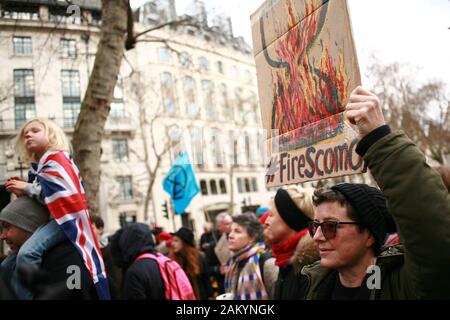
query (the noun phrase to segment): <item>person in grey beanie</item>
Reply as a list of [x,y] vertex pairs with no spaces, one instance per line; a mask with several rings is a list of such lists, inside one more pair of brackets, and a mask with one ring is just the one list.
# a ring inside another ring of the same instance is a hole
[[[1,228],[0,239],[4,240],[10,247],[11,251],[0,265],[0,273],[4,281],[12,290],[18,299],[22,299],[18,291],[29,291],[32,299],[98,299],[92,279],[79,254],[68,239],[49,249],[44,255],[39,270],[26,265],[23,274],[27,277],[28,285],[34,286],[27,290],[19,279],[17,260],[17,254],[21,247],[35,240],[32,235],[41,226],[49,221],[49,211],[44,205],[26,196],[22,196],[7,205],[0,213],[0,224]],[[78,275],[77,285],[71,289],[67,284],[75,269]]]
[[40,226],[49,221],[49,212],[46,207],[39,203],[28,197],[20,197],[7,205],[0,213],[0,224],[2,228],[2,231],[0,235],[0,239],[4,240],[9,245],[12,252],[17,252],[23,244],[36,230]]
[[1,228],[0,239],[5,241],[10,248],[11,252],[2,262],[0,266],[0,270],[5,282],[9,284],[14,292],[24,289],[18,280],[18,275],[16,271],[16,260],[18,251],[23,245],[40,226],[48,222],[49,218],[49,212],[45,206],[28,197],[20,197],[7,205],[0,213],[0,224]]

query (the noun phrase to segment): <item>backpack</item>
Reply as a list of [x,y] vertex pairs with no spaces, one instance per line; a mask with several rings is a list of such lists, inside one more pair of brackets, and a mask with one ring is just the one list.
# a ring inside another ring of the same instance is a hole
[[165,296],[166,300],[196,300],[194,292],[190,282],[185,272],[176,261],[172,260],[165,256],[159,253],[155,255],[150,253],[145,253],[138,256],[135,260],[135,262],[144,259],[152,259],[156,261],[160,270],[160,271],[165,288]]

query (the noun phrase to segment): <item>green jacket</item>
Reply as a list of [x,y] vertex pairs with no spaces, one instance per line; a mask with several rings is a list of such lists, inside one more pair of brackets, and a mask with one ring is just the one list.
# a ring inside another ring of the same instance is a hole
[[[403,245],[387,248],[381,253],[377,260],[377,264],[381,271],[381,289],[372,289],[370,299],[450,299],[450,197],[438,173],[427,164],[423,154],[403,132],[388,134],[373,144],[364,156],[364,160],[387,199],[388,207],[396,222],[399,234]],[[307,283],[304,299],[326,299],[330,297],[337,271],[320,267],[320,262],[302,268],[302,275]]]

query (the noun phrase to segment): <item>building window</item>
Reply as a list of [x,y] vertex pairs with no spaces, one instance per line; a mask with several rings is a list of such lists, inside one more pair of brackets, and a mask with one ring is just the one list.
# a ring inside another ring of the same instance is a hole
[[174,85],[172,74],[168,72],[164,72],[162,75],[161,84],[161,88],[163,103],[164,110],[166,113],[170,113],[172,114],[176,112],[175,96]]
[[15,106],[15,128],[18,129],[28,120],[36,117],[35,103],[34,90],[34,75],[33,70],[29,69],[15,69],[13,73],[14,73],[14,84]]
[[74,128],[80,111],[80,102],[63,101],[63,107],[64,127],[67,128]]
[[63,96],[68,97],[80,97],[80,89],[79,72],[74,70],[62,70],[62,88]]
[[245,82],[248,84],[253,84],[253,78],[252,73],[248,70],[246,70],[244,74],[245,76]]
[[158,48],[158,53],[159,61],[165,63],[169,63],[170,61],[170,52],[168,48],[162,47],[163,48]]
[[75,125],[79,114],[80,108],[80,89],[79,72],[72,70],[62,70],[61,74],[62,76],[62,86],[63,102],[64,124],[64,128],[73,128]]
[[32,53],[32,42],[31,37],[13,37],[13,42],[14,54],[17,55],[31,55]]
[[238,87],[236,88],[235,89],[235,101],[236,101],[238,121],[243,122],[245,117],[244,110],[244,99],[242,93],[242,89]]
[[238,165],[238,161],[237,142],[236,136],[234,130],[229,130],[228,134],[229,138],[229,158],[230,166],[236,166]]
[[199,109],[198,105],[196,101],[196,97],[195,82],[192,77],[188,76],[186,76],[183,80],[183,88],[185,97],[186,105],[186,111],[189,117],[197,117],[199,113]]
[[204,57],[200,57],[198,60],[199,66],[200,71],[208,71],[209,69],[209,63],[208,59]]
[[114,100],[123,100],[123,84],[122,79],[118,78],[115,85],[113,96]]
[[219,185],[221,194],[225,194],[227,193],[226,184],[224,179],[220,179],[219,181]]
[[26,121],[36,117],[35,104],[33,103],[24,103],[16,102],[15,105],[15,128],[18,129],[23,125]]
[[130,224],[135,223],[136,223],[136,216],[135,212],[121,212],[119,215],[119,220],[120,226],[121,228],[125,227]]
[[126,139],[112,139],[113,153],[113,157],[114,161],[120,162],[124,162],[128,161],[128,144]]
[[244,135],[244,149],[245,163],[248,164],[252,164],[251,147],[251,141],[249,133],[245,132]]
[[120,199],[125,201],[128,200],[132,200],[133,198],[132,181],[132,177],[130,176],[117,176],[117,181],[119,185],[120,194],[119,195]]
[[72,39],[61,39],[60,42],[60,53],[63,58],[72,57],[76,57],[77,53],[76,46],[76,40]]
[[170,145],[173,146],[181,145],[182,144],[183,136],[183,132],[181,128],[178,125],[174,124],[172,125],[166,126],[167,134],[168,137],[170,142]]
[[217,71],[218,73],[223,74],[224,74],[224,66],[222,61],[217,61],[216,63]]
[[113,99],[110,105],[110,110],[109,117],[113,118],[114,119],[120,119],[124,118],[128,115],[127,114],[125,110],[123,96],[123,85],[122,80],[118,77],[114,90]]
[[222,83],[219,86],[220,107],[224,118],[230,120],[234,119],[233,118],[233,114],[232,109],[230,106],[228,98],[228,94],[226,85]]
[[192,158],[194,163],[200,166],[203,165],[203,150],[202,141],[203,143],[202,129],[199,127],[192,127],[190,131],[191,131],[191,147],[193,156]]
[[207,117],[210,119],[216,119],[217,117],[216,109],[214,103],[214,91],[212,82],[209,80],[202,80],[202,85],[203,95],[204,105],[206,112]]
[[242,193],[244,192],[243,189],[242,178],[237,178],[238,193]]
[[211,137],[212,157],[214,161],[214,164],[218,167],[223,167],[222,149],[223,147],[221,144],[221,135],[220,131],[216,128],[211,128]]
[[247,94],[247,100],[250,105],[251,113],[251,118],[253,122],[257,124],[258,122],[258,111],[259,113],[258,106],[257,97],[255,93],[252,91],[248,91]]
[[208,195],[207,184],[205,180],[201,180],[200,182],[200,186],[202,194],[203,195]]
[[211,180],[210,181],[210,185],[211,193],[212,195],[216,195],[218,194],[217,185],[216,181],[213,179]]
[[192,63],[190,55],[186,52],[182,52],[179,56],[179,60],[180,64],[184,67],[187,67]]
[[251,177],[252,191],[254,192],[258,192],[257,180],[254,176],[252,179]]
[[239,74],[238,70],[236,66],[232,66],[231,69],[231,78],[235,80],[239,79]]
[[125,108],[123,103],[121,102],[112,102],[110,106],[110,111],[109,116],[113,118],[122,118],[126,116]]
[[245,191],[246,193],[251,192],[250,184],[250,180],[247,178],[245,178],[244,181]]

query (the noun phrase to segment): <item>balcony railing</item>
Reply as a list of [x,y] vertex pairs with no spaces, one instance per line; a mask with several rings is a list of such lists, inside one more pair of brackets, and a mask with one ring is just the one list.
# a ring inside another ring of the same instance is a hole
[[[137,124],[129,115],[125,115],[120,117],[115,117],[109,116],[106,123],[105,128],[106,131],[136,131]],[[15,119],[4,119],[0,118],[0,136],[4,136],[13,135],[17,134],[21,126]],[[77,119],[73,118],[58,118],[52,117],[48,118],[64,129],[68,133],[73,133]],[[24,123],[28,120],[26,120],[22,123]]]

